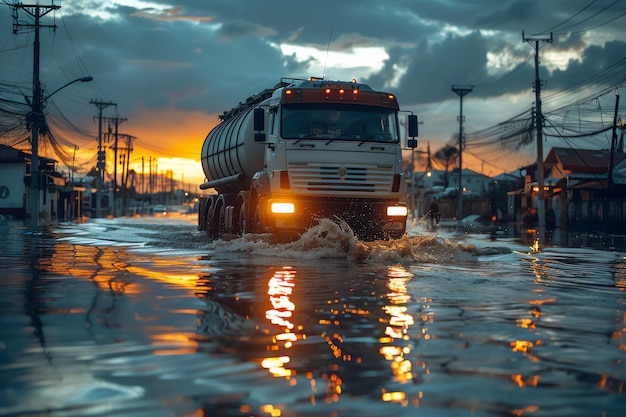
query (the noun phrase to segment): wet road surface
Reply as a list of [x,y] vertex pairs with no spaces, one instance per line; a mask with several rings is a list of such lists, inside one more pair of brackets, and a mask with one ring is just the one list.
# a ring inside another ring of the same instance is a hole
[[578,248],[530,248],[512,240],[425,233],[395,241],[364,244],[327,223],[292,244],[271,244],[262,235],[210,243],[196,230],[193,218],[180,217],[99,219],[80,224],[62,224],[33,235],[17,221],[0,222],[0,416],[551,416],[623,416],[626,409],[626,265],[625,253]]

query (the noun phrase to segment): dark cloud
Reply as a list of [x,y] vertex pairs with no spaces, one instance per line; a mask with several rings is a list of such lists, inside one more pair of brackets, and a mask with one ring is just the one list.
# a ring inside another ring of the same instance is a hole
[[[389,57],[385,62],[374,62],[380,70],[365,77],[372,86],[397,93],[405,106],[442,105],[454,99],[451,84],[470,84],[476,86],[470,99],[498,100],[502,96],[530,91],[534,75],[533,48],[522,41],[522,33],[548,33],[554,27],[554,42],[542,48],[542,76],[549,80],[551,88],[568,88],[593,71],[601,71],[626,56],[624,18],[609,21],[626,11],[623,1],[592,18],[613,1],[599,0],[574,19],[566,22],[590,1],[549,2],[537,0],[452,0],[433,2],[398,0],[382,2],[372,0],[352,1],[320,0],[307,5],[285,0],[258,2],[235,0],[147,1],[144,9],[107,3],[76,0],[62,7],[56,15],[57,32],[42,31],[42,79],[50,90],[71,80],[89,74],[95,78],[90,85],[76,85],[54,96],[60,107],[92,129],[96,108],[88,103],[91,98],[118,102],[117,112],[131,120],[136,108],[171,108],[183,111],[199,111],[211,115],[220,113],[260,90],[274,85],[283,77],[309,76],[307,69],[315,59],[284,55],[279,47],[282,42],[336,52],[353,52],[363,47],[383,47]],[[32,68],[32,32],[13,35],[10,8],[0,9],[0,41],[0,68],[6,81],[29,85]],[[567,65],[548,73],[546,51],[571,53],[574,58]],[[97,7],[116,17],[111,19],[90,15]],[[448,125],[441,127],[441,137],[448,137]],[[337,71],[332,62],[328,62],[328,75]],[[597,80],[607,83],[616,82],[613,76]],[[562,33],[571,25],[576,33]],[[598,43],[600,38],[610,40],[604,45]],[[501,112],[506,113],[507,103],[503,103]]]
[[221,40],[232,42],[238,39],[252,36],[271,37],[278,33],[273,29],[249,22],[241,21],[224,22],[221,27],[217,32]]
[[[449,35],[441,42],[433,46],[423,41],[412,50],[397,50],[398,56],[392,56],[387,66],[385,78],[391,76],[390,71],[394,62],[409,62],[407,73],[402,78],[401,85],[399,89],[410,103],[431,103],[449,99],[451,84],[470,84],[486,69],[486,60],[487,44],[483,36],[475,32],[467,36],[459,36]],[[378,76],[371,78],[377,82],[383,82],[384,78]]]
[[541,19],[538,15],[541,11],[537,10],[536,1],[532,0],[518,0],[510,2],[502,2],[494,6],[492,1],[490,7],[481,8],[472,20],[474,27],[481,27],[486,29],[497,30],[505,28],[509,30],[520,22],[526,23],[535,19]]

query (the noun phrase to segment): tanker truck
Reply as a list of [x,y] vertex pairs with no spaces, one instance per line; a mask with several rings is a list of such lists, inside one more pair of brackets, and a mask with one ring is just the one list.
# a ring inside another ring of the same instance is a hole
[[374,90],[364,83],[331,81],[318,78],[305,79],[283,78],[273,88],[263,90],[220,116],[221,122],[209,132],[202,146],[201,161],[206,180],[199,189],[216,191],[202,198],[199,203],[198,230],[204,230],[211,239],[247,233],[270,233],[279,239],[292,240],[325,217],[349,226],[359,239],[368,240],[400,238],[405,232],[408,208],[401,200],[405,186],[402,163],[403,141],[410,150],[417,146],[417,116],[407,112],[406,130],[410,139],[401,140],[398,102],[393,94]]

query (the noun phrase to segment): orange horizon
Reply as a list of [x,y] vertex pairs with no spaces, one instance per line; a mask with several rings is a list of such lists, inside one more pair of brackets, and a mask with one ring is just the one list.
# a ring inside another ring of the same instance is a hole
[[[150,163],[152,162],[153,175],[171,177],[176,184],[183,184],[185,189],[200,192],[198,186],[206,180],[201,164],[201,151],[204,140],[209,131],[221,122],[217,114],[210,115],[199,111],[191,112],[173,109],[153,109],[145,107],[138,107],[132,116],[120,124],[119,131],[122,136],[118,144],[118,149],[127,148],[126,135],[133,136],[129,168],[139,176],[143,175],[148,176],[150,172]],[[519,153],[505,154],[497,161],[498,166],[509,165],[511,170],[499,169],[469,154],[463,153],[463,167],[490,176],[513,171],[528,163],[520,163],[522,157]],[[92,145],[89,150],[77,150],[77,160],[91,161],[89,166],[83,166],[79,175],[84,175],[95,166],[95,153]],[[415,155],[415,172],[422,172],[426,167],[426,159],[424,153],[426,141],[422,139]],[[107,143],[106,167],[107,177],[113,176],[113,162],[114,156],[111,143]],[[449,138],[431,138],[431,154],[448,142]],[[410,163],[411,155],[410,150],[405,150],[403,157],[405,165]],[[122,166],[117,166],[118,181],[121,180]],[[457,164],[449,167],[450,171],[459,166]],[[444,169],[435,165],[433,169]]]

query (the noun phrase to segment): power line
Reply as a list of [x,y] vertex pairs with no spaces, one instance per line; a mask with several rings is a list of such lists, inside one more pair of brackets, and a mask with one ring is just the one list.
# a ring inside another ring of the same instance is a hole
[[539,35],[545,34],[551,32],[555,29],[564,24],[568,22],[577,16],[595,3],[598,0],[593,0],[592,2],[588,4],[580,10],[573,15],[568,18],[560,23],[550,28],[543,31],[543,32],[539,33]]
[[[601,14],[619,2],[621,0],[615,0],[614,2],[605,7],[599,11],[586,18],[579,22],[573,24],[562,29],[559,33],[568,33],[567,30],[576,26],[578,26],[588,21]],[[586,31],[590,29],[587,29],[583,31]]]
[[581,33],[597,29],[598,28],[606,25],[626,15],[626,12],[622,13],[609,20],[594,26],[584,29],[577,31],[571,32],[569,33],[576,34]]

